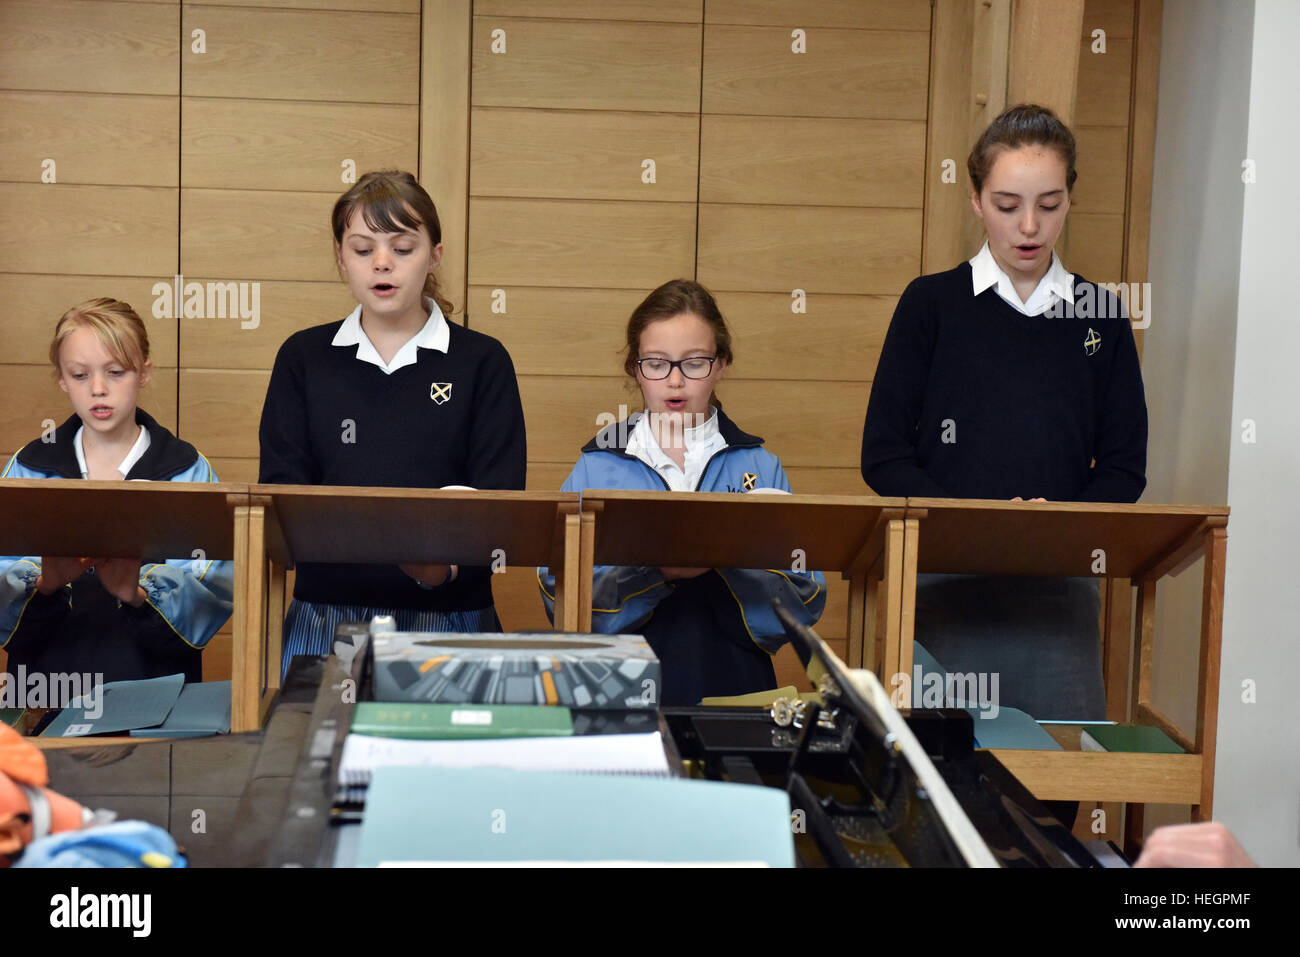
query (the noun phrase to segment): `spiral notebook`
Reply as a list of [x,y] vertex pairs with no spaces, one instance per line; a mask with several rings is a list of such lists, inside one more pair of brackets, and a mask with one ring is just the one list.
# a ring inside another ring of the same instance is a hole
[[350,734],[345,741],[338,772],[338,785],[345,787],[367,786],[374,770],[379,767],[406,766],[445,768],[497,768],[513,770],[655,776],[669,776],[669,767],[660,732],[634,734],[605,734],[547,738],[468,740],[424,740],[392,739]]

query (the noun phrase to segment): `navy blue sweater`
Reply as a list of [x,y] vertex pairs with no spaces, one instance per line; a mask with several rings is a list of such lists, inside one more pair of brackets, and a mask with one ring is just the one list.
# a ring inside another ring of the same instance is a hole
[[861,464],[864,480],[879,495],[1001,499],[1042,497],[1054,501],[1136,502],[1145,487],[1147,412],[1137,351],[1128,318],[1115,296],[1075,275],[1073,316],[1025,316],[1004,301],[993,287],[973,297],[971,266],[964,262],[953,270],[914,279],[903,293],[890,324],[872,387],[864,428]]
[[[269,384],[260,425],[261,483],[428,488],[459,484],[481,489],[524,489],[526,473],[526,445],[524,416],[513,365],[505,348],[495,339],[451,322],[448,352],[418,348],[417,362],[388,374],[373,364],[356,359],[356,346],[337,347],[330,344],[342,323],[336,322],[295,332],[279,349]],[[395,565],[299,564],[293,595],[303,601],[403,609],[476,610],[492,606],[490,568],[461,566],[456,582],[425,591]]]

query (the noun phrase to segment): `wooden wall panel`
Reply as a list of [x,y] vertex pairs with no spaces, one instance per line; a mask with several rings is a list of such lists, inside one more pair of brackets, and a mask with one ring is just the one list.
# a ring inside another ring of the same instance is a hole
[[1086,0],[1083,27],[1083,35],[1090,39],[1093,29],[1104,29],[1108,39],[1117,38],[1132,38],[1134,34],[1134,0]]
[[475,0],[474,13],[480,16],[620,20],[700,23],[703,0],[607,0]]
[[357,175],[373,169],[393,168],[413,171],[417,164],[418,106],[404,105],[291,102],[186,97],[182,114],[183,176],[186,187],[326,192],[336,198],[349,184],[343,181],[344,161],[350,160]]
[[177,157],[179,147],[176,120],[178,105],[176,97],[52,92],[0,91],[0,181],[41,182],[44,159],[55,159],[56,184],[178,186]]
[[[874,368],[897,297],[809,295],[804,302],[807,311],[793,314],[791,296],[781,293],[717,292],[717,302],[732,331],[737,360],[732,372],[750,378],[797,378],[866,381]],[[628,316],[645,294],[640,290],[558,289],[530,287],[504,287],[506,314],[491,313],[492,289],[474,285],[469,298],[472,327],[500,339],[509,348],[518,374],[622,376],[624,336]],[[795,338],[799,348],[790,348]]]
[[178,65],[180,56],[178,44],[179,7],[169,4],[80,0],[8,0],[0,6],[0,89],[175,95],[179,89]]
[[711,25],[705,31],[702,109],[704,113],[875,118],[880,119],[925,119],[928,66],[929,31],[864,31],[835,28],[808,30],[806,54],[792,53],[791,31],[784,28]]
[[923,199],[925,135],[924,120],[849,120],[802,117],[772,117],[707,115],[702,118],[700,200],[705,203],[729,203],[920,208]]
[[[873,494],[863,481],[860,469],[856,464],[850,468],[787,467],[786,472],[792,488],[796,493],[846,495],[861,495]],[[861,427],[857,429],[860,444]]]
[[[205,30],[206,52],[196,54],[191,43],[183,54],[182,91],[187,96],[330,101],[353,103],[419,103],[420,18],[415,14],[332,12],[305,10],[228,9],[221,6],[184,6],[182,33],[190,38],[197,29]],[[382,35],[382,44],[371,40]]]
[[[310,6],[320,11],[333,10],[369,12],[419,13],[422,0],[312,0]],[[301,8],[308,5],[301,0],[184,0],[187,6],[213,6],[276,8]]]
[[151,359],[156,367],[174,367],[178,364],[176,319],[153,316],[154,296],[152,290],[155,283],[169,280],[153,277],[90,276],[0,273],[0,301],[6,304],[0,312],[0,342],[5,342],[5,361],[49,367],[48,350],[57,321],[69,308],[87,299],[106,296],[122,300],[130,304],[144,321],[149,339]]
[[339,281],[328,219],[336,196],[320,193],[255,190],[182,189],[181,194],[181,217],[180,240],[182,274],[201,275],[229,280],[285,279],[290,280]]
[[871,383],[736,379],[724,382],[718,393],[728,408],[739,409],[744,429],[766,438],[766,447],[780,458],[786,467],[811,466],[815,467],[860,468],[861,435]]
[[699,214],[699,281],[715,289],[785,292],[797,289],[813,292],[896,295],[918,274],[921,239],[921,211],[891,209],[701,204]]
[[470,284],[642,288],[648,291],[668,279],[693,272],[696,208],[693,203],[588,202],[490,198],[473,198],[470,205],[471,221],[469,275]]
[[792,313],[789,293],[718,292],[717,301],[732,331],[736,360],[728,375],[749,379],[867,382],[873,374],[896,301],[896,296],[854,296],[811,293],[804,302],[806,312]]
[[[259,323],[254,327],[244,328],[244,321],[237,318],[181,318],[179,323],[180,365],[188,369],[269,370],[281,345],[289,335],[301,329],[344,319],[356,306],[345,284],[340,281],[321,282],[267,281],[259,283]],[[185,276],[185,281],[207,282],[211,277]]]
[[497,287],[504,296],[505,313],[493,313],[494,287],[471,286],[468,313],[472,327],[498,339],[508,347],[518,375],[622,375],[624,336],[629,315],[645,296],[646,289],[588,289],[515,286]]
[[183,403],[180,409],[180,425],[186,438],[206,455],[220,459],[256,459],[258,455],[258,425],[270,375],[269,371],[253,370],[238,371],[181,369],[179,385]]
[[1079,50],[1069,38],[1079,36],[1084,16],[1084,0],[1016,0],[1012,5],[1007,88],[1008,105],[1030,101],[1053,109],[1067,125],[1074,123],[1074,114]]
[[176,190],[163,188],[22,183],[0,183],[0,262],[7,271],[22,273],[169,276],[174,269],[177,225]]
[[[698,182],[699,116],[685,114],[478,108],[472,112],[470,193],[475,196],[506,196],[680,202],[695,203]],[[655,161],[655,181],[647,184],[643,177],[643,160]]]
[[1123,240],[1124,231],[1123,216],[1119,214],[1072,213],[1068,219],[1069,242],[1060,256],[1071,271],[1097,282],[1119,282],[1122,270]]
[[1124,214],[1127,173],[1127,155],[1129,131],[1126,126],[1116,127],[1079,127],[1076,131],[1076,140],[1079,159],[1076,166],[1079,176],[1071,201],[1071,211]]
[[838,27],[883,30],[927,31],[930,26],[930,3],[926,0],[805,0],[794,5],[787,0],[709,0],[705,9],[705,23],[713,24],[763,25],[797,27]]
[[[562,20],[536,20],[476,16],[474,24],[472,91],[472,105],[605,110],[644,110],[658,112],[697,112],[699,99],[700,26],[695,24]],[[505,53],[494,53],[490,50],[493,30],[505,30]]]
[[[1061,255],[1069,268],[1098,282],[1115,282],[1132,278],[1124,274],[1130,150],[1132,134],[1131,76],[1133,72],[1135,0],[1088,0],[1084,8],[1077,87],[1077,113],[1074,127],[1079,151],[1079,179]],[[1092,38],[1093,29],[1105,30],[1105,37]]]
[[462,322],[467,287],[470,77],[472,14],[472,0],[446,0],[437,4],[423,4],[422,19],[420,92],[421,99],[419,180],[437,206],[445,250],[436,275],[445,298],[451,301]]
[[1091,53],[1091,39],[1081,39],[1077,97],[1074,122],[1075,126],[1127,126],[1129,122],[1131,71],[1128,67],[1132,62],[1133,45],[1131,40],[1111,38],[1107,40],[1107,51],[1104,55]]

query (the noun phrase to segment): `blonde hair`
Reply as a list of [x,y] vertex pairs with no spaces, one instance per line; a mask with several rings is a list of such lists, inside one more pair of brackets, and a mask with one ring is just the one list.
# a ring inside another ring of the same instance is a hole
[[128,303],[106,297],[99,297],[82,302],[66,311],[57,323],[49,354],[56,376],[61,372],[60,352],[63,342],[79,328],[90,328],[115,360],[135,373],[143,373],[149,357],[148,335],[142,320]]

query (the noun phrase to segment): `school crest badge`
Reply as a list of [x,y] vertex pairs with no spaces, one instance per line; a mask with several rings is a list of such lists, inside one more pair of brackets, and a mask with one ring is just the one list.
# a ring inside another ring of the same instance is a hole
[[1098,333],[1090,327],[1084,341],[1084,346],[1086,355],[1090,356],[1095,354],[1098,350],[1101,343],[1101,339]]
[[757,477],[756,473],[743,473],[742,480],[743,487],[745,491],[752,491],[756,487]]
[[450,382],[443,383],[433,382],[431,386],[430,398],[438,405],[444,404],[450,400],[453,384]]

